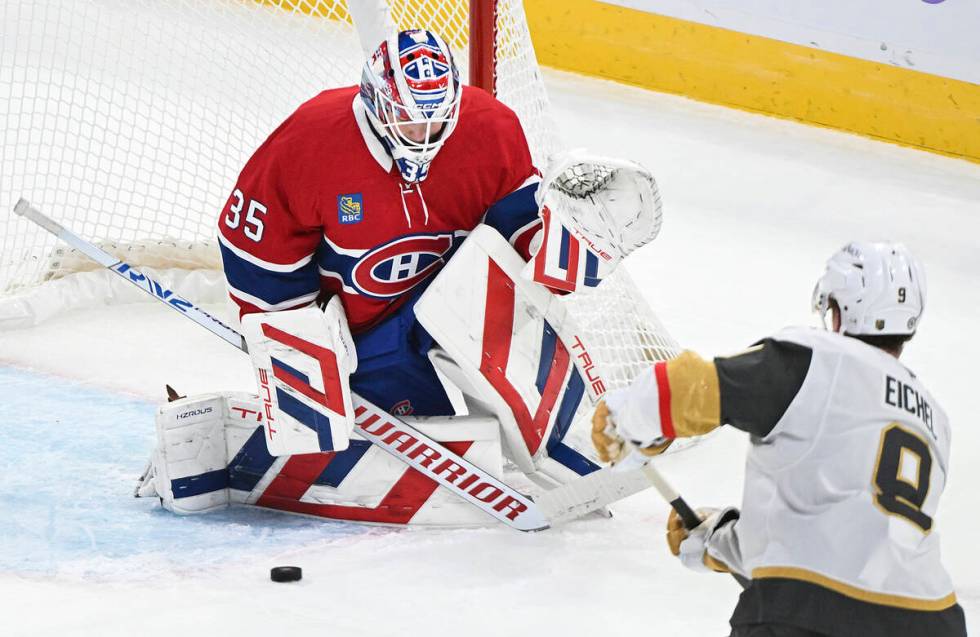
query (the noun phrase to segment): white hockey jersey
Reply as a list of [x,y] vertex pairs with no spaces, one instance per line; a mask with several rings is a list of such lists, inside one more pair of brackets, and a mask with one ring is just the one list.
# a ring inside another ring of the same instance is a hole
[[658,414],[666,436],[701,435],[723,422],[751,434],[740,519],[718,527],[709,540],[708,553],[753,581],[740,597],[731,625],[785,624],[836,637],[882,637],[886,636],[965,637],[965,622],[950,579],[941,562],[935,516],[948,472],[950,433],[946,415],[916,376],[889,353],[852,337],[817,329],[789,328],[734,356],[707,361],[690,352],[654,367],[655,381],[639,379],[629,389],[629,404]]
[[780,577],[812,582],[859,600],[916,610],[942,610],[956,603],[951,581],[941,563],[939,540],[934,519],[947,474],[950,436],[946,415],[916,376],[891,355],[856,339],[821,330],[792,328],[775,335],[772,340],[799,344],[813,351],[810,366],[801,387],[780,420],[766,436],[754,439],[747,460],[744,498],[740,518],[735,527],[742,559],[737,568],[753,578]]

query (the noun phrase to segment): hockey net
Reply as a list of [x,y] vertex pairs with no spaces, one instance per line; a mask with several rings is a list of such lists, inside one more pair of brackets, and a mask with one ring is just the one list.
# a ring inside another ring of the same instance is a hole
[[[5,209],[22,196],[76,232],[136,266],[166,270],[221,270],[215,239],[215,219],[246,160],[272,130],[301,103],[325,88],[357,84],[364,55],[344,1],[328,0],[4,0],[0,10],[0,203]],[[574,316],[583,326],[610,387],[622,386],[653,360],[664,359],[678,352],[674,343],[622,269],[595,290],[567,298]],[[559,146],[520,0],[497,0],[490,35],[489,59],[497,96],[517,112],[523,124],[537,165],[543,167]],[[16,299],[95,266],[36,227],[6,211],[0,214],[0,299]],[[470,10],[465,0],[394,0],[390,11],[399,27],[424,26],[440,33],[453,46],[465,83],[470,67]],[[0,311],[0,328],[18,327],[54,312],[49,309],[26,318],[8,310]],[[487,56],[486,44],[473,55]],[[344,148],[329,150],[342,158]]]

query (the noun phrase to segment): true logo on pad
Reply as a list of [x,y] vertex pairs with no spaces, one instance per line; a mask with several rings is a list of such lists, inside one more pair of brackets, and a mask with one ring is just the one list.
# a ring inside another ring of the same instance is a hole
[[341,224],[354,224],[363,221],[363,197],[362,193],[354,193],[352,194],[343,194],[338,196],[338,219]]

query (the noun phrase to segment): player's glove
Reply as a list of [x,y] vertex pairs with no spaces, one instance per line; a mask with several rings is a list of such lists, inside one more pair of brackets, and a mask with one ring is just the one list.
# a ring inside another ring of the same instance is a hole
[[679,515],[672,510],[668,520],[666,537],[671,553],[679,558],[686,567],[696,571],[730,572],[730,568],[725,563],[709,554],[707,550],[713,536],[729,524],[733,524],[739,519],[740,513],[737,508],[729,507],[722,509],[710,508],[698,509],[697,513],[704,521],[693,530],[686,529]]
[[[600,461],[615,464],[627,456],[633,449],[637,449],[646,456],[655,456],[665,452],[674,439],[657,436],[651,439],[644,438],[642,431],[644,427],[631,422],[624,427],[620,425],[620,416],[615,414],[625,414],[629,411],[623,407],[626,397],[627,390],[614,390],[606,394],[606,399],[599,402],[592,417],[592,442]],[[641,436],[635,436],[633,432],[641,432]],[[630,419],[624,418],[624,423]]]
[[650,392],[656,392],[656,381],[653,373],[640,375],[629,388],[609,391],[597,406],[592,419],[592,442],[601,461],[615,463],[627,455],[634,448],[638,448],[644,455],[655,456],[665,451],[673,441],[672,437],[666,436],[661,426],[659,405],[655,393],[650,401]]

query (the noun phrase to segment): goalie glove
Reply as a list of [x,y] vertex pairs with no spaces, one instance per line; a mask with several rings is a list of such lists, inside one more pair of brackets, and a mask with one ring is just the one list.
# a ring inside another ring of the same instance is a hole
[[335,296],[322,310],[313,305],[299,309],[246,315],[242,320],[242,329],[256,373],[259,396],[263,404],[264,416],[263,422],[269,453],[274,456],[340,451],[348,447],[350,433],[355,423],[349,377],[357,368],[357,355],[340,298]]
[[730,507],[723,509],[704,508],[697,511],[703,522],[694,529],[687,530],[676,511],[672,510],[668,519],[666,537],[671,553],[679,558],[684,565],[692,570],[704,572],[710,571],[726,573],[732,571],[727,564],[709,553],[712,539],[717,535],[731,531],[730,527],[739,519],[740,513],[737,508]]
[[636,162],[590,155],[579,149],[557,156],[544,176],[537,195],[543,229],[538,249],[522,273],[524,277],[560,291],[572,292],[585,287],[594,287],[614,270],[622,259],[639,247],[653,240],[659,232],[662,221],[662,207],[658,187],[650,171]]

